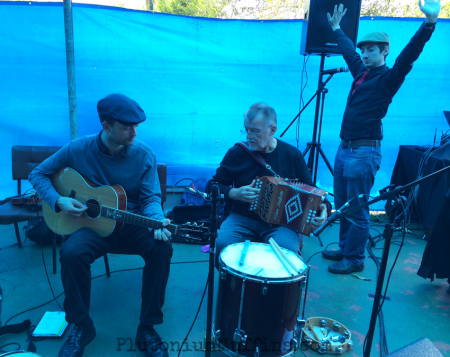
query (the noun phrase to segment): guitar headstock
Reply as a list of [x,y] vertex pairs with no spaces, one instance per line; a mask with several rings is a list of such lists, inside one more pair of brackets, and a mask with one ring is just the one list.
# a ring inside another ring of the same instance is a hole
[[207,226],[206,228],[203,224],[199,225],[196,223],[192,223],[188,222],[185,224],[177,225],[177,235],[178,235],[187,240],[204,241],[206,242],[209,238],[208,236],[209,230]]

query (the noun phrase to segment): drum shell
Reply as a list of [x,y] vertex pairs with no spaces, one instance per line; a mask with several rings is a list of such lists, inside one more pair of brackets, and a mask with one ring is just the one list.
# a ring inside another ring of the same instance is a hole
[[227,270],[221,261],[217,298],[215,323],[214,327],[215,333],[220,330],[217,340],[222,347],[236,353],[236,344],[233,338],[235,332],[238,327],[243,282],[245,281],[243,306],[240,330],[248,337],[245,346],[238,344],[238,354],[244,356],[253,356],[258,346],[261,356],[284,356],[292,352],[291,340],[293,339],[299,310],[299,305],[302,292],[302,286],[304,279],[295,278],[290,281],[271,283],[270,279],[262,280],[249,280],[245,277]]

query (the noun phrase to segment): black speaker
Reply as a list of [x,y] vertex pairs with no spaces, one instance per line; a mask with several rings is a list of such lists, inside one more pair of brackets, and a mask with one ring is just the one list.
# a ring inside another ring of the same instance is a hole
[[300,51],[301,55],[310,54],[341,54],[337,44],[334,38],[333,31],[328,23],[327,12],[333,17],[334,6],[342,3],[347,11],[341,21],[340,26],[345,35],[356,45],[359,24],[361,5],[361,0],[306,0],[305,2],[301,46]]

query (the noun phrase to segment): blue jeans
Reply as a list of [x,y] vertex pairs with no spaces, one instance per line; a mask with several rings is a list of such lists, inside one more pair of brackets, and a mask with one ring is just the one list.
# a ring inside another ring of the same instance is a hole
[[272,225],[258,219],[252,219],[239,214],[231,213],[221,226],[216,241],[216,253],[215,260],[217,269],[219,268],[218,263],[218,259],[221,251],[227,246],[231,244],[242,242],[249,240],[252,242],[259,242],[268,243],[271,236],[280,247],[288,249],[297,254],[298,255],[300,238],[298,233],[284,226]]
[[[362,146],[358,148],[342,148],[340,144],[335,158],[334,171],[334,192],[335,208],[337,209],[354,197],[362,194],[369,195],[374,183],[375,177],[378,170],[380,168],[382,156],[380,147],[376,147]],[[346,218],[341,217],[340,222],[340,228],[339,243],[340,249],[345,259],[354,265],[359,265],[364,262],[365,256],[365,248],[369,236],[370,222],[369,207],[351,212]],[[364,197],[355,199],[348,208],[354,207],[367,201],[369,197],[365,196]]]

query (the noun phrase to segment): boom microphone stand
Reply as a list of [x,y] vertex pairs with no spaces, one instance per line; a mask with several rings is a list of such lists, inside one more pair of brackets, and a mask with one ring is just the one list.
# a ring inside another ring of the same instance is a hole
[[393,184],[379,192],[383,192],[380,196],[356,207],[341,211],[347,207],[346,204],[334,212],[322,226],[313,232],[314,236],[320,234],[324,229],[341,216],[345,216],[349,212],[363,208],[371,205],[382,200],[386,200],[386,211],[389,215],[389,220],[385,227],[383,235],[385,240],[382,257],[380,264],[380,268],[377,280],[376,290],[374,300],[367,338],[367,343],[364,352],[364,357],[370,357],[370,353],[372,345],[376,322],[378,313],[380,309],[380,303],[389,253],[391,241],[395,227],[395,219],[397,215],[397,210],[402,204],[400,194],[412,187],[418,185],[422,182],[441,175],[445,172],[450,170],[450,166],[447,167],[404,186],[399,186],[393,190]]
[[220,225],[219,208],[221,202],[220,193],[217,182],[212,182],[210,186],[211,204],[211,208],[210,225],[209,229],[210,233],[209,263],[208,284],[207,318],[206,333],[206,337],[205,356],[210,357],[212,344],[211,338],[212,326],[212,321],[214,290],[215,244],[217,236],[217,231]]
[[[333,169],[324,152],[321,147],[320,141],[325,95],[328,91],[325,87],[329,80],[332,78],[333,74],[328,75],[330,76],[323,83],[323,74],[325,57],[328,54],[321,53],[321,59],[319,73],[318,89],[312,97],[287,127],[280,136],[281,138],[316,96],[317,95],[315,113],[313,135],[312,141],[307,143],[307,146],[303,152],[303,157],[310,151],[307,165],[312,175],[314,185],[317,179],[317,170],[319,155],[321,156],[333,176]],[[319,123],[319,115],[320,117],[320,126]]]

